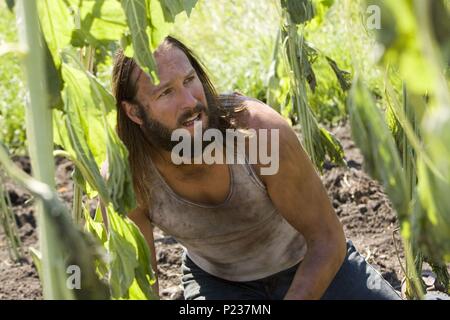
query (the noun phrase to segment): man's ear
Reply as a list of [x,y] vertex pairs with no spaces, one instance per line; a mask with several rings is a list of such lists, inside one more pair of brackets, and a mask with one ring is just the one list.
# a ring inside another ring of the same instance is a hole
[[139,126],[143,124],[143,121],[140,116],[139,110],[137,105],[126,101],[122,101],[121,104],[122,107],[125,112],[130,119],[134,122],[139,125]]

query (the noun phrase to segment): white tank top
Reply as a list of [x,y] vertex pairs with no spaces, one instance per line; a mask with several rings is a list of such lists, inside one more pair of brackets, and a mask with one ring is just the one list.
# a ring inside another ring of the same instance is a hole
[[250,281],[263,278],[292,267],[302,260],[306,252],[306,243],[304,237],[285,220],[277,211],[269,197],[266,189],[255,173],[251,165],[247,163],[230,165],[230,191],[225,201],[221,204],[212,206],[196,203],[183,198],[175,193],[165,181],[153,163],[150,169],[152,173],[152,208],[149,213],[152,223],[168,234],[174,237],[185,249],[187,254],[192,261],[205,271],[217,277],[232,281]]

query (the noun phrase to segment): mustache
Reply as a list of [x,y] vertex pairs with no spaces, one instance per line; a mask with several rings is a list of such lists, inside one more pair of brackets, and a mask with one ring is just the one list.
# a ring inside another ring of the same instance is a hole
[[195,114],[203,111],[206,115],[209,115],[209,113],[205,106],[201,103],[199,102],[194,108],[185,112],[178,118],[177,123],[178,126],[182,126],[183,122],[184,122]]

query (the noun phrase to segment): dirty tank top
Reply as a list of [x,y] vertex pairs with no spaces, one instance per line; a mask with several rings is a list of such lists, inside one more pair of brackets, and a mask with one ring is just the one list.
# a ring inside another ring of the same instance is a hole
[[277,211],[269,197],[266,189],[255,173],[253,167],[247,163],[229,165],[230,183],[229,193],[225,201],[218,205],[208,205],[196,203],[182,197],[175,193],[166,182],[153,163],[151,167],[152,185],[152,208],[149,213],[152,223],[168,234],[174,237],[185,249],[187,256],[196,264],[205,271],[220,278],[232,281],[250,281],[263,278],[292,267],[302,260],[306,252],[306,243],[304,237],[285,220]]

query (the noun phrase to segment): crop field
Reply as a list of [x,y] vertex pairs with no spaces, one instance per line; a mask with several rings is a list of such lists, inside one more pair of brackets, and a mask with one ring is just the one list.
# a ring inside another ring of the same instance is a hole
[[[156,225],[153,231],[155,254],[139,226],[128,215],[139,204],[129,151],[119,135],[116,99],[112,85],[114,55],[120,49],[137,63],[152,81],[159,81],[154,53],[168,34],[179,39],[197,55],[220,94],[237,92],[265,103],[281,115],[295,132],[322,182],[334,211],[343,227],[346,236],[363,256],[404,299],[425,299],[430,292],[448,300],[450,290],[450,1],[446,0],[229,0],[108,0],[104,1],[54,0],[0,1],[0,299],[92,299],[183,300],[182,257],[184,246]],[[81,269],[84,276],[69,287],[67,277]],[[151,262],[154,253],[157,269]]]

